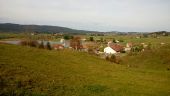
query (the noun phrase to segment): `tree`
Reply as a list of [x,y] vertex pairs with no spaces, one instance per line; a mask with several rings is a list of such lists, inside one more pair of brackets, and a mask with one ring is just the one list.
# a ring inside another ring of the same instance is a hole
[[92,37],[90,37],[90,41],[94,41],[94,38]]
[[46,47],[48,50],[52,50],[51,46],[49,41],[48,40]]
[[70,40],[69,35],[65,35],[64,38],[65,40],[69,40],[69,38]]
[[114,37],[112,42],[115,43],[116,43],[116,39]]
[[76,49],[81,49],[82,45],[81,44],[81,38],[79,37],[75,37],[71,40],[70,41],[70,45],[72,48],[78,50]]

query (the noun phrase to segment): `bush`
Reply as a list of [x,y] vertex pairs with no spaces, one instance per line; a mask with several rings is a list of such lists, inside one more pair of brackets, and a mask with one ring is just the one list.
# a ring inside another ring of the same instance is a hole
[[108,61],[113,62],[119,64],[121,62],[120,58],[119,58],[113,54],[110,56],[106,56],[105,60],[106,59]]
[[120,42],[124,42],[125,41],[121,39],[117,40]]
[[144,45],[137,45],[131,48],[131,52],[140,52],[144,49],[143,46]]
[[115,62],[116,60],[116,56],[113,54],[112,54],[109,59],[111,62]]
[[88,53],[91,54],[95,54],[94,50],[92,49],[94,48],[88,48]]
[[65,35],[64,38],[65,40],[69,40],[70,39],[68,35]]
[[105,58],[108,62],[109,60],[109,56],[106,56]]

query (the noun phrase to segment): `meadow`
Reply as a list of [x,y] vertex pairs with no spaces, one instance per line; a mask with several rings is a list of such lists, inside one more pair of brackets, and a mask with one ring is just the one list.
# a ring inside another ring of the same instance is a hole
[[21,46],[5,44],[0,44],[0,84],[1,88],[0,95],[7,96],[24,96],[22,95],[31,96],[170,96],[170,81],[169,60],[170,46],[163,46],[158,49],[155,49],[142,54],[125,57],[121,60],[123,60],[121,64],[116,64],[97,57],[93,55],[89,55],[88,53],[80,52],[67,49],[58,51],[54,50],[39,49],[26,46]]

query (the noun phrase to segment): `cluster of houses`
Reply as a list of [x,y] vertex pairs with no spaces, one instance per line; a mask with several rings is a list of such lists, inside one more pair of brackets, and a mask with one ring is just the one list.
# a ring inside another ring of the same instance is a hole
[[[102,50],[98,49],[102,46],[101,45],[96,43],[97,42],[89,42],[84,39],[80,39],[80,42],[76,42],[69,40],[61,39],[60,42],[61,43],[55,44],[52,45],[53,49],[59,50],[62,49],[67,48],[71,48],[77,50],[84,51],[88,52],[91,48],[92,51],[94,51],[94,53],[99,54],[103,53],[106,54],[114,54],[121,53],[130,52],[134,46],[134,44],[132,43],[127,43],[126,45],[122,45],[118,43],[114,43],[110,41],[106,44],[105,43],[105,48],[103,45],[102,48],[103,46]],[[141,45],[144,51],[144,48],[148,47],[146,46],[149,46],[144,43],[139,44]]]

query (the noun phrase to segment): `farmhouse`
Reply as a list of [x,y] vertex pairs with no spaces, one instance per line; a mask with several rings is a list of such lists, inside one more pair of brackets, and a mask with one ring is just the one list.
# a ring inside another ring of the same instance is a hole
[[122,52],[124,49],[122,45],[121,47],[121,45],[110,42],[108,42],[108,47],[104,48],[104,52],[108,54],[114,54],[118,52]]
[[133,46],[133,43],[127,43],[125,48],[123,49],[127,52],[130,51]]
[[111,47],[111,48],[117,52],[122,52],[124,49],[125,48],[121,45],[117,44],[113,44],[109,46]]
[[117,52],[110,47],[106,47],[105,49],[104,47],[104,53],[109,54],[116,54]]

